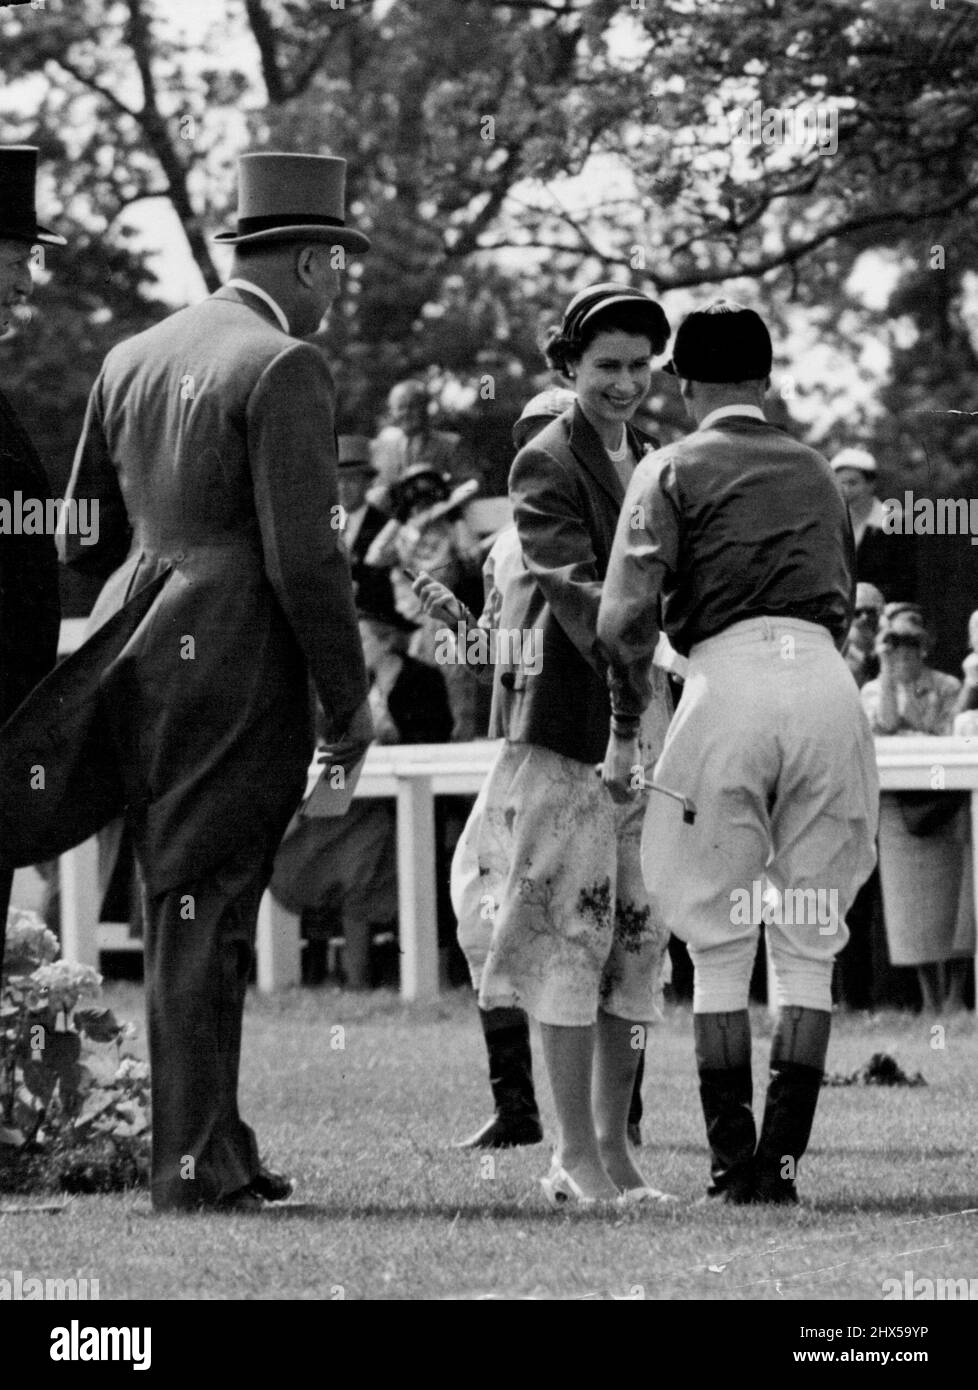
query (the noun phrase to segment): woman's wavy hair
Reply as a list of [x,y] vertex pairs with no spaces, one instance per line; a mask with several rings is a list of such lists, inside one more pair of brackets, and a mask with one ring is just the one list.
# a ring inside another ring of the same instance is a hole
[[570,335],[566,334],[563,327],[552,327],[546,335],[543,351],[552,368],[570,380],[570,368],[574,366],[598,335],[603,332],[620,331],[630,335],[647,337],[650,343],[650,356],[656,356],[663,352],[670,336],[671,330],[665,312],[656,301],[650,300],[646,303],[635,301],[609,305],[607,309],[593,312],[579,331]]

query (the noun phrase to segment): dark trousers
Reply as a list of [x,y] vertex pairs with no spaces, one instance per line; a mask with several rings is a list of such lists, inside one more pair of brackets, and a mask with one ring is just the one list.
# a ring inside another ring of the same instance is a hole
[[0,979],[2,979],[3,966],[5,954],[5,938],[7,917],[13,877],[13,870],[0,866]]
[[152,1201],[157,1210],[190,1209],[216,1201],[248,1184],[260,1168],[255,1135],[238,1114],[238,1087],[243,1011],[253,954],[259,904],[271,874],[273,856],[255,850],[230,860],[204,882],[189,884],[153,898],[144,891],[144,962],[152,1099]]

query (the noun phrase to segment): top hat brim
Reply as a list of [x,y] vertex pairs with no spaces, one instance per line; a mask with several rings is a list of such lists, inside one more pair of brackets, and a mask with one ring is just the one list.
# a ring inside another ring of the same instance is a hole
[[41,243],[58,246],[67,246],[67,241],[65,237],[37,224],[32,228],[8,228],[0,221],[0,239],[20,241],[30,244]]
[[321,224],[298,224],[241,234],[230,229],[213,235],[212,242],[222,245],[238,245],[283,242],[291,241],[320,242],[341,246],[352,251],[365,252],[370,249],[371,242],[364,234],[351,228],[325,226]]

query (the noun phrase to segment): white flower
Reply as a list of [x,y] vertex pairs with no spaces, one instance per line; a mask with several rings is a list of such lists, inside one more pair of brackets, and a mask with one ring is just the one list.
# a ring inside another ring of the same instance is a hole
[[113,1078],[116,1083],[128,1081],[144,1080],[148,1078],[149,1072],[149,1064],[136,1058],[127,1056],[122,1059]]
[[6,926],[6,951],[5,968],[8,975],[29,973],[31,969],[57,959],[60,949],[57,939],[45,926],[38,913],[13,907],[8,914]]
[[32,993],[30,1004],[31,1008],[47,1006],[56,1012],[63,1011],[70,1012],[82,998],[98,999],[103,978],[92,967],[61,960],[40,967],[33,972],[30,978]]

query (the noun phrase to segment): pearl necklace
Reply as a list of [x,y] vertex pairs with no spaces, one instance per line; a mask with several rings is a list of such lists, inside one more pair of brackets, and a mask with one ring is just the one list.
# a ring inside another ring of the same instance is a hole
[[621,463],[625,461],[629,452],[629,443],[626,429],[623,425],[622,430],[622,443],[616,450],[606,449],[609,457],[614,463]]

